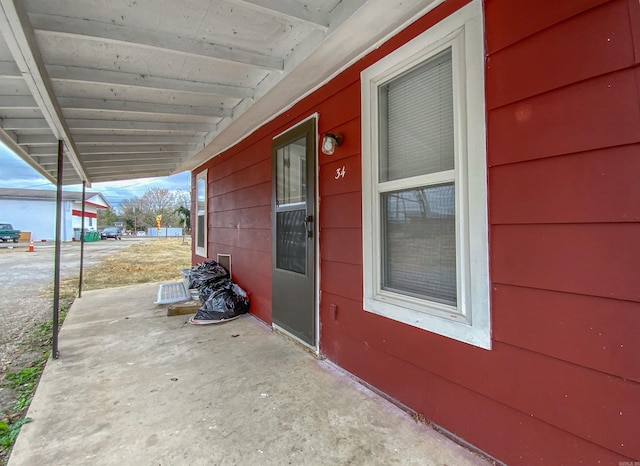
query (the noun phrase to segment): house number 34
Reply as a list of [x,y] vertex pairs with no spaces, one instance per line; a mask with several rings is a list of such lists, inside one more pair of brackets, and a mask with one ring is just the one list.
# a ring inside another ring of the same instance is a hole
[[346,170],[345,166],[340,167],[342,168],[337,168],[336,171],[336,175],[334,179],[339,180],[337,179],[344,178],[346,174]]

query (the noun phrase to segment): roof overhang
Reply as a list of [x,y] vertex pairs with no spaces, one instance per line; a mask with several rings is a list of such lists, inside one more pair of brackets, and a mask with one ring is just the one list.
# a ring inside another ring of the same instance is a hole
[[65,142],[63,184],[89,183],[167,175],[193,169],[226,149],[316,89],[402,27],[444,0],[406,0],[399,2],[380,0],[198,0],[186,3],[172,0],[59,1],[41,0],[0,0],[0,140],[50,181],[56,181],[58,139]]

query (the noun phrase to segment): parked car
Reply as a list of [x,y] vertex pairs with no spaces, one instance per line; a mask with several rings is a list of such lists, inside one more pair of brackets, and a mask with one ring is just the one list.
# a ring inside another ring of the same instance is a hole
[[100,234],[100,238],[103,240],[110,238],[116,239],[117,240],[121,240],[121,230],[115,227],[106,227],[108,228],[104,228]]
[[14,241],[14,243],[18,243],[20,236],[20,230],[14,230],[12,225],[8,223],[0,223],[0,238],[2,242]]

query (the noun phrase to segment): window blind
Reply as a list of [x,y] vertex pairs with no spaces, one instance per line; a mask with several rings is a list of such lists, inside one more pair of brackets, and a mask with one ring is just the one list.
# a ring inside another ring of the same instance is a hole
[[449,48],[423,64],[397,77],[379,88],[380,129],[380,164],[379,181],[383,182],[454,169],[453,91],[452,68],[452,54]]

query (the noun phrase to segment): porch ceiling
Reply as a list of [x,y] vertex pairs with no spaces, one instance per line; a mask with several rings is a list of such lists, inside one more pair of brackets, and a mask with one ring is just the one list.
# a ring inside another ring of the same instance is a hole
[[65,142],[65,166],[62,184],[88,183],[168,175],[193,168],[222,151],[272,117],[284,107],[301,98],[414,17],[443,0],[277,0],[53,0],[0,0],[0,140],[52,182],[56,183],[57,139]]

